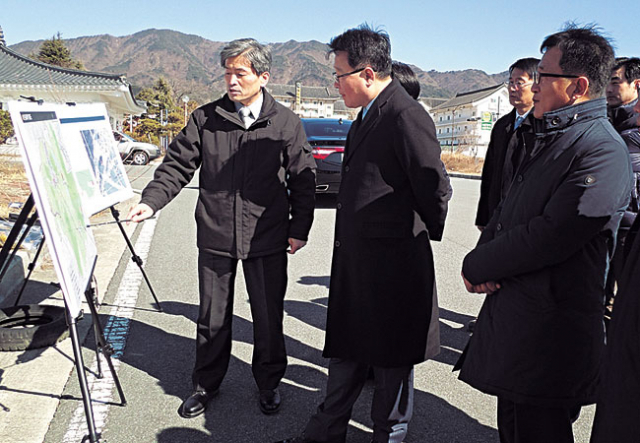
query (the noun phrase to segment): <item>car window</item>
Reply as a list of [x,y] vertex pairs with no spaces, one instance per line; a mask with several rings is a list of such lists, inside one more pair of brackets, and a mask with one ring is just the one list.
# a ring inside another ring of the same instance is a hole
[[352,121],[348,120],[343,120],[342,122],[336,121],[303,121],[304,129],[307,137],[346,137],[349,131]]

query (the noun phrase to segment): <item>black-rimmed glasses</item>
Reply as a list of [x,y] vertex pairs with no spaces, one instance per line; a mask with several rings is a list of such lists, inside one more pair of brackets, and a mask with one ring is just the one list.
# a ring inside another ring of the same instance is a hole
[[348,76],[364,71],[366,68],[367,67],[363,68],[360,68],[348,73],[338,75],[336,72],[333,72],[333,74],[334,82],[338,82],[341,78]]
[[579,78],[582,76],[578,75],[566,74],[544,73],[538,72],[534,72],[532,77],[535,84],[539,84],[541,79],[541,78],[545,77],[558,78]]

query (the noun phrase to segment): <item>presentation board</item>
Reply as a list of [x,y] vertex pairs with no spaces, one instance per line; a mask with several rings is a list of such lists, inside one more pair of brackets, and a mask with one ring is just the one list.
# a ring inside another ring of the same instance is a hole
[[104,104],[95,104],[79,104],[74,106],[60,105],[56,112],[59,120],[64,144],[71,155],[70,159],[70,165],[76,176],[82,198],[84,211],[90,216],[134,196],[111,129]]
[[76,153],[70,151],[63,140],[60,121],[57,114],[65,105],[54,105],[19,102],[9,102],[9,110],[20,145],[26,172],[34,199],[43,231],[45,235],[60,284],[71,315],[75,318],[79,315],[84,294],[92,274],[97,256],[97,250],[93,236],[88,226],[88,219],[83,209],[83,195],[72,167],[72,159]]

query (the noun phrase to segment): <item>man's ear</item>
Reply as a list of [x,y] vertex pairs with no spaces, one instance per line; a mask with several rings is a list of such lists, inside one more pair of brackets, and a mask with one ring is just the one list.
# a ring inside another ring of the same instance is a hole
[[268,82],[270,77],[270,73],[269,72],[265,72],[259,75],[261,88],[266,86]]
[[372,68],[368,66],[363,70],[365,82],[369,85],[373,83],[375,79],[376,75]]
[[584,97],[588,97],[589,91],[589,85],[590,87],[589,81],[587,77],[582,76],[575,80],[577,80],[574,85],[574,89],[571,96],[574,100]]

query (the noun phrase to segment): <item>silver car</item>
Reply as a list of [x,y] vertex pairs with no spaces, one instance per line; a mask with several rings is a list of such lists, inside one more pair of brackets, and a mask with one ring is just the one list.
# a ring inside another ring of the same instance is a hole
[[114,138],[118,144],[118,150],[124,163],[131,163],[135,165],[146,165],[150,161],[160,157],[161,151],[159,147],[153,144],[136,141],[136,140],[127,135],[117,131],[113,131]]

